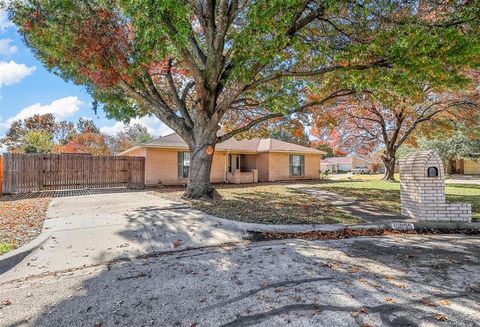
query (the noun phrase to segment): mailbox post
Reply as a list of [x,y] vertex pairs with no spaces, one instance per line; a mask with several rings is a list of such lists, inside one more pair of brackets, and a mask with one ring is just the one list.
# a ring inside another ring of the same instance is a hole
[[446,203],[445,196],[445,189],[444,170],[442,161],[438,154],[432,151],[421,151],[410,154],[400,161],[401,209],[401,214],[418,220],[441,221],[456,221],[471,222],[471,205],[464,203]]

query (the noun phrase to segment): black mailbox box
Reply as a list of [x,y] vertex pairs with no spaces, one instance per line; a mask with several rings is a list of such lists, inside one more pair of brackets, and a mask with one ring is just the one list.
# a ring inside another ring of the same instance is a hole
[[429,167],[427,170],[427,176],[430,177],[438,177],[438,168],[436,167]]

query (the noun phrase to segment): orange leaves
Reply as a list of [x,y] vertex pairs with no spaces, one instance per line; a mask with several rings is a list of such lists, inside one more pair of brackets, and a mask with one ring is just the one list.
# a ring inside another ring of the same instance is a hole
[[99,19],[105,21],[110,19],[114,16],[112,12],[104,9],[103,8],[99,8],[98,10],[97,8],[97,15]]
[[[39,234],[42,228],[50,198],[34,198],[15,200],[13,195],[11,201],[0,201],[0,230],[2,231],[0,234],[0,243],[12,244],[13,247],[17,247],[22,245],[29,241]],[[4,195],[5,198],[9,196]]]
[[88,132],[86,133],[82,133],[77,135],[70,141],[66,145],[60,146],[55,147],[54,152],[63,153],[86,153],[94,155],[109,155],[110,152],[106,143],[105,138],[102,134],[96,133],[92,133]]

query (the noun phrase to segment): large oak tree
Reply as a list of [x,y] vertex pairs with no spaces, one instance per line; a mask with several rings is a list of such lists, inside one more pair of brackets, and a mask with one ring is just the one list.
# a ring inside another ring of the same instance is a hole
[[[96,101],[110,117],[122,120],[153,114],[180,135],[188,144],[191,154],[191,165],[186,196],[196,198],[213,194],[209,178],[214,148],[216,144],[267,120],[295,114],[362,89],[363,83],[379,73],[391,77],[390,82],[414,80],[435,80],[446,69],[453,75],[460,64],[451,58],[460,53],[462,62],[468,62],[475,39],[469,26],[478,21],[478,1],[462,0],[455,1],[339,0],[100,0],[83,1],[62,0],[16,0],[8,7],[12,18],[37,56],[52,72],[86,86]],[[333,89],[324,79],[340,72],[350,82]],[[225,119],[238,122],[235,127],[222,135],[219,131]]]
[[320,135],[324,133],[330,135],[332,128],[340,135],[339,142],[342,148],[350,152],[369,153],[378,149],[385,168],[384,180],[395,180],[394,173],[396,165],[397,151],[400,147],[408,142],[412,142],[416,132],[425,125],[440,132],[445,126],[436,123],[444,120],[461,122],[469,124],[475,121],[479,113],[478,96],[475,92],[439,94],[425,88],[415,95],[403,96],[390,92],[377,95],[365,92],[359,95],[355,95],[338,102],[333,111],[329,108],[324,108],[315,112],[317,119],[321,125],[327,120],[331,121],[332,125],[317,129]]

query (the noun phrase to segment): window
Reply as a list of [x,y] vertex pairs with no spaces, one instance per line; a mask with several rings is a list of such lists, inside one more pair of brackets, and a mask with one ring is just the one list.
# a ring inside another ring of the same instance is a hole
[[290,155],[290,175],[293,176],[304,176],[304,156],[302,155]]
[[189,171],[190,165],[190,153],[188,152],[178,152],[178,177],[181,178],[188,178]]

